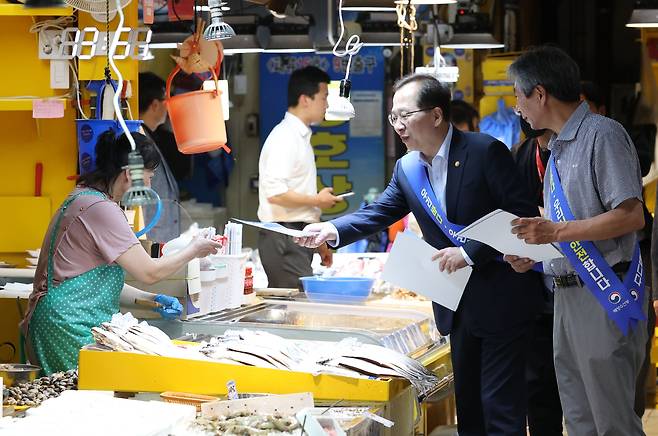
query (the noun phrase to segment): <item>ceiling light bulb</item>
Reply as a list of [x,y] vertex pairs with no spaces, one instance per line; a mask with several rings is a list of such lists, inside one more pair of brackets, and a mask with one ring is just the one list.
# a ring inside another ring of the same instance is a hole
[[232,27],[228,24],[224,22],[222,10],[227,4],[227,2],[220,0],[208,0],[208,6],[210,10],[211,20],[211,24],[207,26],[203,34],[205,39],[210,41],[217,40],[223,40],[231,38],[236,35]]
[[459,77],[459,68],[456,66],[441,66],[437,67],[432,66],[428,67],[416,67],[415,72],[417,74],[425,74],[430,75],[434,77],[438,80],[443,83],[454,83],[458,81]]
[[454,36],[449,41],[440,43],[440,48],[442,49],[446,48],[457,49],[491,49],[504,48],[504,44],[499,43],[490,33],[454,33]]
[[133,207],[151,204],[157,204],[160,200],[159,196],[152,188],[145,186],[144,179],[144,162],[141,154],[137,151],[131,151],[128,156],[128,165],[123,168],[129,170],[129,174],[131,181],[131,186],[124,194],[121,200],[121,205],[128,207]]
[[626,27],[639,28],[658,28],[658,9],[634,9],[628,23],[627,22]]

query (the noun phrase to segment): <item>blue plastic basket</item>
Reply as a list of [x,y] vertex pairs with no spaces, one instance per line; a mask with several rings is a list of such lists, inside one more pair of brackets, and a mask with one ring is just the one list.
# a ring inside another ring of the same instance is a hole
[[307,296],[311,301],[327,303],[344,303],[353,304],[365,301],[369,296],[374,283],[374,278],[354,277],[328,277],[310,276],[300,278],[305,292]]

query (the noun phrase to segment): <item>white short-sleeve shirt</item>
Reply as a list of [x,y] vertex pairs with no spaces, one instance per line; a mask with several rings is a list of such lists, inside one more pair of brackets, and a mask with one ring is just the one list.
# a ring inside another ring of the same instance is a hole
[[296,116],[287,111],[284,118],[269,134],[261,151],[259,162],[259,199],[258,218],[264,222],[318,222],[322,211],[317,207],[304,206],[292,208],[271,204],[267,199],[291,190],[304,195],[317,195],[317,187],[315,159],[310,139],[313,131]]

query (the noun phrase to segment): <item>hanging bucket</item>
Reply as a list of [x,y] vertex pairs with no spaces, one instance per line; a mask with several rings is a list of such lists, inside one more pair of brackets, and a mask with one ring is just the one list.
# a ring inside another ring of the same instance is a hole
[[170,94],[171,84],[175,75],[180,71],[180,67],[177,66],[168,77],[166,88],[166,105],[173,132],[180,152],[186,154],[202,153],[222,148],[227,152],[231,151],[226,145],[226,132],[217,76],[214,70],[211,70],[216,86],[215,90],[200,90],[177,95],[172,97]]
[[[96,115],[97,119],[77,119],[76,124],[78,149],[79,171],[82,175],[92,172],[96,169],[96,157],[95,148],[98,137],[107,130],[111,130],[118,134],[122,134],[122,129],[117,120],[101,120],[102,94],[99,89],[97,96]],[[126,120],[129,131],[134,132],[138,132],[142,121]]]

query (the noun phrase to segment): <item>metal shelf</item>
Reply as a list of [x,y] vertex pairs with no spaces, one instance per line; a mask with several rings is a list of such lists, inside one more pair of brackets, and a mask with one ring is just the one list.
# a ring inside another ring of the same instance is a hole
[[73,8],[69,6],[38,8],[28,8],[21,4],[14,4],[0,3],[0,16],[69,16],[73,14]]
[[[6,98],[0,97],[0,112],[5,111],[32,111],[34,99],[24,98]],[[60,98],[56,100],[64,101],[65,106],[65,110],[68,106],[68,99]],[[46,99],[49,97],[44,97],[42,98]]]

